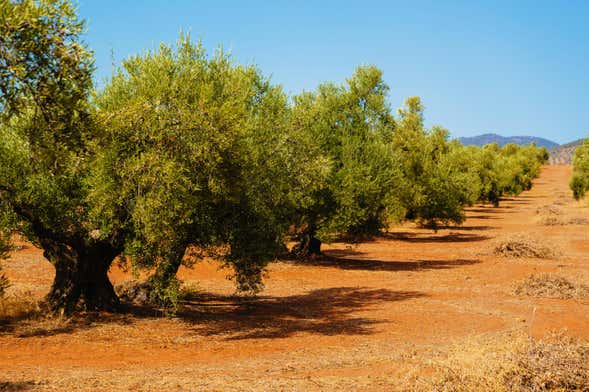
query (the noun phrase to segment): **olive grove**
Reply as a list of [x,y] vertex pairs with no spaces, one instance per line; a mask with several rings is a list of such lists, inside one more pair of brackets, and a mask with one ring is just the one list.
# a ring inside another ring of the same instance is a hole
[[[535,146],[502,146],[466,147],[451,138],[443,127],[425,127],[423,105],[418,97],[410,97],[395,116],[381,70],[374,66],[360,66],[343,84],[323,83],[315,90],[290,97],[254,65],[240,65],[220,49],[208,55],[201,44],[182,34],[174,45],[164,45],[126,59],[101,89],[93,87],[93,55],[81,39],[84,27],[71,3],[65,0],[19,1],[0,0],[0,256],[6,256],[11,233],[18,233],[43,250],[45,258],[55,267],[55,279],[45,301],[51,311],[116,310],[120,302],[107,273],[116,260],[149,273],[154,300],[162,303],[177,302],[178,267],[195,261],[185,256],[196,249],[223,262],[240,291],[255,293],[262,288],[266,264],[290,250],[300,258],[320,254],[322,243],[340,236],[372,235],[406,219],[430,228],[464,222],[464,208],[476,202],[499,203],[503,195],[516,195],[530,188],[548,154]],[[583,173],[581,158],[576,158],[577,173]],[[7,284],[0,275],[0,294]],[[287,246],[292,239],[297,243],[291,250]]]

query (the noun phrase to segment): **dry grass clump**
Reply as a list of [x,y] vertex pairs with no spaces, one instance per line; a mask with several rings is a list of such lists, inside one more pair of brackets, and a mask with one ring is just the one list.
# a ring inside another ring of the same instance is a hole
[[572,217],[568,219],[568,223],[572,225],[589,225],[589,219],[585,217]]
[[561,207],[553,204],[551,205],[546,205],[537,207],[536,212],[539,216],[538,220],[540,224],[548,226],[566,225],[567,223],[563,216],[564,212]]
[[564,213],[563,209],[559,206],[555,204],[550,204],[552,205],[546,205],[540,206],[536,208],[536,212],[537,214],[548,215],[563,215]]
[[517,234],[500,239],[493,245],[493,253],[498,256],[521,258],[519,257],[538,258],[553,258],[559,256],[561,253],[555,245],[547,243],[545,240],[540,241],[527,234]]
[[538,221],[541,225],[550,226],[578,225],[589,225],[589,219],[582,217],[563,217],[551,214],[546,215],[541,215]]
[[567,336],[563,332],[551,334],[541,341],[533,342],[521,337],[517,339],[508,339],[502,342],[493,342],[482,345],[464,348],[452,354],[449,359],[437,365],[438,375],[428,386],[427,390],[452,392],[481,391],[589,391],[589,344]]
[[24,292],[22,293],[13,293],[2,298],[0,298],[0,321],[26,318],[34,315],[38,315],[41,311],[38,302],[34,298],[32,293],[28,292]]
[[52,313],[44,306],[32,292],[27,291],[13,293],[0,300],[0,333],[9,333],[18,337],[45,336],[51,335],[58,332],[63,332],[70,331],[75,323],[74,319]]
[[538,221],[541,225],[548,226],[558,226],[567,225],[567,221],[561,217],[556,215],[550,214],[546,214],[548,215],[541,215]]
[[584,298],[589,297],[589,287],[585,285],[575,283],[563,277],[552,274],[543,274],[535,275],[533,274],[517,286],[514,292],[517,295],[523,295],[542,298],[559,298],[563,299],[578,298]]
[[556,200],[552,203],[555,205],[564,205],[569,203],[564,199],[571,197],[566,195],[562,195],[558,197],[560,198]]
[[64,331],[71,320],[48,312],[39,302],[37,297],[31,291],[23,291],[21,292],[14,292],[0,300],[0,333],[4,333],[9,332],[15,336],[21,337],[40,336],[49,335],[56,331]]
[[539,216],[538,221],[541,225],[550,226],[577,225],[589,225],[589,219],[582,217],[566,217],[564,212],[562,208],[554,203],[555,204],[541,206],[536,208],[536,212]]

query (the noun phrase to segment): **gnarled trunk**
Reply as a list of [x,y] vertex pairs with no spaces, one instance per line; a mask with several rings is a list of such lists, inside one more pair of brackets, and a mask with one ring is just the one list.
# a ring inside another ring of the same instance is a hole
[[119,300],[109,279],[107,273],[113,259],[117,256],[118,252],[108,244],[99,244],[91,246],[80,246],[76,248],[62,244],[49,244],[44,244],[44,256],[51,261],[56,271],[54,281],[46,299],[49,308],[54,311],[61,311],[68,313],[78,309],[97,311],[102,310],[113,311],[119,307]]
[[298,243],[293,247],[292,251],[296,256],[305,258],[321,254],[321,241],[315,237],[316,233],[314,226],[312,226],[304,232],[299,238]]

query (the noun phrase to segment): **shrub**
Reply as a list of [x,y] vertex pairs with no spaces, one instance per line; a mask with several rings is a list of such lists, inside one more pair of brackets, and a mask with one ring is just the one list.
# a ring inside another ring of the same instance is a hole
[[547,151],[543,148],[539,148],[534,145],[524,146],[510,144],[500,147],[496,142],[481,147],[467,146],[462,154],[470,156],[468,170],[474,172],[479,178],[477,191],[478,195],[477,199],[482,202],[489,202],[498,207],[502,195],[517,195],[526,190],[531,189],[533,179],[539,175],[541,166],[546,161]]
[[585,139],[584,143],[576,148],[573,159],[573,175],[569,184],[571,189],[573,192],[573,197],[577,200],[583,198],[589,186],[589,140]]
[[459,143],[448,141],[448,131],[438,126],[427,129],[424,125],[423,106],[419,97],[412,97],[406,100],[405,106],[399,110],[399,122],[392,139],[393,146],[398,158],[402,176],[397,192],[399,203],[406,212],[404,218],[408,220],[414,220],[425,227],[436,229],[439,224],[461,224],[464,219],[464,206],[472,204],[477,198],[479,191],[479,178],[471,168],[472,160]]
[[16,293],[14,292],[7,295],[0,299],[0,320],[21,319],[33,317],[33,318],[42,314],[39,304],[32,292],[20,292]]
[[578,200],[584,197],[587,187],[587,179],[578,174],[574,174],[570,182],[570,187],[573,192],[573,196],[575,200]]

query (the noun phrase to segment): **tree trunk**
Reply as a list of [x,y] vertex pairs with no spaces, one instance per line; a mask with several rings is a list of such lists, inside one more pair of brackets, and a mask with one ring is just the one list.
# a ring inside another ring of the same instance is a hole
[[54,281],[46,299],[47,304],[52,311],[68,313],[79,309],[93,311],[115,311],[119,305],[119,300],[107,275],[109,267],[118,253],[115,249],[108,245],[81,246],[75,249],[68,245],[60,244],[52,244],[48,246],[44,243],[45,257],[51,261],[56,271]]
[[293,247],[293,253],[299,257],[309,257],[321,254],[321,241],[315,237],[314,231],[310,231],[305,233],[299,238],[299,242]]

